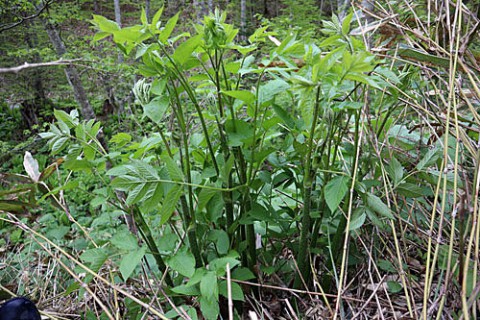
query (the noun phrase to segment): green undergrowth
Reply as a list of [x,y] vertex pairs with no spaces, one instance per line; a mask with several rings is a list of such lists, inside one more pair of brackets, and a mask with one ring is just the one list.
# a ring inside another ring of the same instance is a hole
[[[440,201],[448,213],[454,195],[437,191],[439,185],[465,188],[455,172],[447,172],[444,161],[465,152],[453,137],[433,139],[429,132],[416,130],[409,110],[404,102],[429,86],[417,77],[415,67],[399,69],[368,52],[362,40],[351,35],[352,15],[323,22],[323,38],[315,44],[293,34],[287,35],[265,56],[261,47],[273,34],[266,26],[256,30],[243,45],[234,41],[239,30],[225,22],[225,15],[218,11],[204,18],[194,34],[176,32],[179,13],[162,24],[160,9],[149,23],[144,12],[138,25],[121,28],[114,22],[98,15],[91,21],[97,30],[95,41],[111,38],[126,58],[131,57],[139,79],[133,88],[137,106],[132,115],[135,127],[129,130],[103,128],[100,121],[80,119],[78,112],[54,111],[55,122],[41,136],[55,159],[50,165],[26,152],[23,164],[27,174],[1,174],[6,187],[1,192],[0,209],[20,215],[1,216],[1,231],[12,225],[19,227],[11,236],[12,243],[20,243],[25,233],[33,237],[32,248],[46,250],[68,273],[61,285],[62,294],[93,294],[88,287],[100,283],[116,294],[127,295],[122,305],[125,318],[140,319],[145,309],[159,317],[176,318],[181,307],[182,317],[199,318],[195,305],[206,319],[216,319],[223,311],[220,307],[226,298],[237,302],[227,310],[240,318],[246,296],[259,294],[254,284],[280,278],[284,287],[320,292],[323,306],[333,314],[349,312],[341,297],[365,261],[375,261],[375,272],[387,277],[385,291],[406,297],[408,313],[416,313],[409,285],[421,277],[410,269],[412,258],[422,264],[430,258],[422,251],[429,239],[416,233],[402,233],[405,229],[436,230],[440,221],[428,215]],[[143,276],[148,279],[150,295],[156,293],[162,309],[148,304],[148,295],[138,298],[121,290]],[[452,251],[443,244],[435,257],[445,269],[452,263]],[[115,307],[95,299],[101,317],[114,318]],[[463,270],[467,278],[468,297],[474,286],[472,269]],[[37,233],[22,223],[35,220]],[[15,260],[7,268],[21,268]],[[91,310],[85,317],[96,317]],[[29,211],[27,218],[19,214]],[[104,131],[109,133],[105,144]]]

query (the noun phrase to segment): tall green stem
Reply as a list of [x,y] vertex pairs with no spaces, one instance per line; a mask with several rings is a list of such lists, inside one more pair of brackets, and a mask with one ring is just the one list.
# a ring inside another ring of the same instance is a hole
[[190,248],[195,258],[197,267],[201,267],[203,265],[197,241],[196,228],[196,219],[193,204],[194,200],[191,174],[190,159],[188,143],[188,135],[181,101],[175,88],[170,91],[176,99],[177,109],[175,113],[176,114],[182,136],[182,143],[184,150],[184,156],[180,153],[183,166],[184,166],[184,173],[186,177],[188,186],[188,205],[183,202],[184,220],[187,225],[187,236],[190,244]]
[[211,144],[210,137],[207,126],[200,107],[197,100],[195,95],[189,83],[173,59],[168,53],[163,46],[161,42],[157,41],[162,51],[173,66],[172,72],[180,82],[184,88],[190,100],[193,104],[198,115],[205,137],[210,154],[212,158],[212,162],[216,171],[217,175],[218,175],[220,171],[216,160],[215,153]]
[[312,154],[314,147],[314,137],[319,115],[321,86],[318,84],[314,109],[314,113],[307,146],[308,150],[304,165],[303,191],[304,195],[304,205],[299,245],[297,251],[297,261],[299,272],[296,277],[294,284],[295,288],[302,288],[302,278],[308,286],[310,279],[311,272],[310,269],[310,243],[309,243],[311,224],[311,219],[310,215],[311,207],[312,182],[314,177],[314,173],[311,169],[312,161]]

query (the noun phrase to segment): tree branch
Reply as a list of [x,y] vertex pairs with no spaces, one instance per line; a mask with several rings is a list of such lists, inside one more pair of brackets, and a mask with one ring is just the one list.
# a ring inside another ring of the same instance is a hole
[[5,73],[18,73],[23,70],[26,69],[31,68],[46,67],[51,66],[66,65],[70,65],[77,61],[81,61],[84,59],[75,59],[65,60],[61,58],[61,59],[54,61],[39,63],[28,63],[26,62],[22,65],[21,65],[14,67],[4,68],[0,68],[0,74]]
[[47,9],[50,4],[51,4],[56,0],[48,0],[43,3],[43,5],[36,13],[26,17],[22,17],[19,21],[12,23],[6,23],[2,25],[0,25],[0,33],[14,28],[28,20],[38,17],[45,9]]

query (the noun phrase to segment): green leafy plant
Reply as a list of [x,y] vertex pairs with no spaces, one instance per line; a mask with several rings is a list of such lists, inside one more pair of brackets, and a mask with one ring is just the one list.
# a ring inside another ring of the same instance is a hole
[[[117,231],[108,248],[91,247],[81,258],[94,271],[99,269],[109,257],[120,255],[119,269],[124,281],[130,277],[141,260],[151,255],[171,290],[179,294],[199,297],[202,312],[211,319],[217,317],[219,295],[227,296],[225,274],[231,268],[233,279],[246,280],[258,277],[258,264],[264,272],[284,270],[295,276],[295,287],[310,286],[310,257],[314,252],[332,256],[332,275],[342,254],[340,244],[345,231],[361,228],[369,212],[377,219],[395,219],[379,196],[367,191],[357,176],[362,104],[358,103],[370,88],[380,88],[387,84],[380,74],[372,75],[375,67],[373,58],[360,43],[349,36],[352,14],[341,22],[335,18],[332,23],[325,23],[327,37],[319,46],[298,41],[295,35],[287,36],[258,66],[253,55],[258,45],[270,35],[264,27],[249,37],[249,45],[241,46],[233,42],[238,30],[225,22],[225,14],[216,11],[196,27],[197,35],[172,33],[180,15],[175,15],[163,25],[160,21],[162,10],[158,10],[149,24],[143,12],[140,25],[121,28],[114,22],[96,15],[91,22],[101,31],[94,36],[97,41],[110,36],[124,54],[139,59],[138,72],[144,76],[133,88],[136,100],[155,129],[138,142],[125,132],[114,135],[106,146],[100,142],[101,123],[92,121],[80,121],[76,112],[55,111],[56,122],[42,137],[47,139],[53,154],[65,153],[65,169],[93,174],[104,182],[94,203],[107,202],[125,216],[130,231]],[[289,246],[296,258],[298,270],[289,264],[284,268],[273,258],[280,248],[267,246],[270,236],[282,239],[286,236],[293,240]],[[324,227],[335,220],[335,231],[325,236],[334,244],[328,248],[318,247],[325,239],[319,237]],[[346,197],[350,188],[361,198],[365,209],[351,211],[355,197]],[[241,287],[231,282],[231,295],[234,300],[244,300]],[[137,246],[131,234],[140,236],[146,246]],[[118,237],[130,239],[131,245],[117,241]],[[344,142],[353,135],[353,144]]]

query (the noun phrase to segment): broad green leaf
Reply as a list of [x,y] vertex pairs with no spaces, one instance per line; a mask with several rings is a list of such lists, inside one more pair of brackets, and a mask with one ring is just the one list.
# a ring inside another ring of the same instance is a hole
[[120,44],[126,44],[126,52],[127,54],[132,50],[136,43],[140,43],[143,38],[148,38],[149,36],[148,35],[144,35],[141,31],[141,26],[134,26],[132,27],[127,27],[117,31],[113,34],[115,43]]
[[257,221],[270,222],[275,224],[276,220],[272,218],[270,213],[269,212],[265,207],[258,203],[253,203],[252,207],[243,217],[239,219],[239,223],[242,224],[252,224],[256,222]]
[[200,295],[200,291],[198,287],[196,286],[181,285],[171,289],[172,291],[176,293],[181,294],[188,296],[196,296]]
[[127,230],[123,230],[119,232],[118,232],[110,239],[110,243],[116,247],[121,250],[129,251],[133,251],[138,250],[139,247],[137,238],[130,232]]
[[160,96],[164,94],[167,82],[167,79],[165,78],[161,79],[155,79],[152,83],[150,89],[150,93],[156,95]]
[[351,21],[353,17],[353,12],[351,12],[351,13],[344,17],[343,21],[342,22],[342,33],[343,35],[347,35],[349,34]]
[[168,156],[164,156],[166,157],[162,157],[162,159],[165,163],[169,174],[171,179],[174,181],[184,181],[184,177],[183,173],[181,169],[173,159]]
[[382,229],[383,229],[386,227],[385,223],[381,220],[379,218],[376,213],[372,210],[370,208],[366,207],[365,210],[367,216],[373,224]]
[[148,22],[147,16],[146,13],[145,8],[142,7],[141,17],[140,19],[143,26],[147,26]]
[[54,143],[52,139],[53,145],[51,146],[52,152],[52,154],[56,154],[63,150],[67,145],[68,141],[68,137],[60,137],[54,141]]
[[421,187],[415,184],[409,183],[400,183],[395,189],[398,193],[406,197],[412,198],[416,198],[421,197],[426,195],[424,188]]
[[230,173],[233,167],[234,161],[235,161],[235,157],[232,155],[231,154],[223,166],[221,173],[221,178],[224,183],[227,183],[230,176]]
[[253,279],[255,279],[255,275],[247,268],[241,267],[233,270],[232,274],[232,278],[237,280],[241,280],[245,281]]
[[146,116],[155,123],[157,124],[161,124],[164,116],[169,106],[170,102],[168,96],[163,96],[161,97],[157,97],[153,99],[147,104],[143,106],[144,111],[144,115]]
[[[240,301],[245,301],[244,295],[242,290],[239,284],[232,281],[231,286],[231,296],[233,300]],[[219,294],[227,298],[229,296],[227,288],[227,282],[228,281],[224,280],[219,283]]]
[[183,65],[191,56],[191,55],[194,51],[200,44],[202,40],[202,35],[198,35],[192,37],[184,42],[178,46],[174,53],[172,57],[173,57],[174,61],[180,65]]
[[274,111],[283,122],[289,129],[293,129],[295,126],[295,122],[292,118],[289,113],[280,106],[274,103],[272,106]]
[[228,252],[230,245],[228,234],[225,231],[221,230],[210,230],[207,236],[207,239],[214,242],[217,250],[220,255],[225,255],[223,254],[229,253]]
[[111,35],[111,33],[107,32],[98,32],[94,35],[93,39],[93,43],[95,43]]
[[144,43],[140,43],[137,47],[137,49],[135,55],[135,59],[139,59],[139,58],[143,57],[148,50],[153,46],[152,44],[146,45]]
[[177,13],[177,14],[168,20],[163,30],[160,32],[159,37],[159,41],[162,43],[166,43],[176,25],[180,14],[180,12]]
[[115,32],[116,31],[120,30],[120,28],[117,23],[102,16],[93,14],[93,18],[92,23],[98,27],[101,31],[110,33],[111,34]]
[[388,166],[387,165],[387,170],[395,186],[396,185],[397,185],[402,181],[403,177],[403,173],[404,169],[400,162],[394,157],[392,157],[392,158]]
[[347,73],[344,78],[345,79],[347,79],[363,83],[375,88],[380,89],[382,89],[375,81],[373,78],[361,73]]
[[265,42],[265,41],[267,37],[275,34],[275,32],[266,32],[266,31],[269,27],[270,26],[266,26],[258,28],[257,28],[252,35],[250,35],[248,39],[249,43],[260,42]]
[[200,212],[205,208],[207,204],[214,195],[218,192],[220,191],[208,188],[202,188],[200,192],[198,197],[197,212]]
[[127,143],[131,142],[132,138],[130,134],[125,133],[121,132],[123,133],[119,133],[113,136],[110,140],[111,143],[114,143],[118,145],[118,147],[122,147],[126,145]]
[[157,25],[160,20],[161,17],[164,9],[163,5],[155,14],[152,19],[151,28],[152,31],[157,29],[160,27]]
[[193,276],[191,276],[187,284],[187,286],[192,286],[197,284],[200,283],[200,282],[207,271],[205,268],[197,268],[194,273]]
[[390,261],[382,259],[380,259],[377,263],[377,265],[381,270],[392,273],[396,273],[397,271],[397,270],[394,265]]
[[331,212],[335,212],[338,206],[341,202],[345,196],[348,190],[348,183],[350,179],[348,176],[341,175],[343,176],[338,176],[329,181],[325,187],[325,200]]
[[366,215],[365,208],[361,207],[354,210],[350,221],[349,230],[352,231],[353,231],[361,227],[364,223],[366,219]]
[[410,47],[404,47],[397,51],[400,57],[417,62],[421,62],[431,66],[438,66],[446,68],[450,68],[450,60],[447,58],[434,55],[426,53],[414,48]]
[[241,120],[227,120],[225,123],[225,129],[227,133],[228,141],[228,146],[241,146],[245,144],[248,145],[252,142],[251,140],[253,137],[254,132],[253,128],[251,124],[245,121]]
[[335,103],[332,107],[332,109],[335,111],[342,111],[346,109],[349,110],[357,110],[361,109],[364,105],[365,104],[361,102],[351,101],[344,101],[336,105]]
[[286,82],[283,80],[278,79],[267,82],[259,88],[258,97],[259,104],[261,105],[274,99],[277,94],[284,92],[290,88],[290,85]]
[[56,136],[56,133],[50,132],[46,132],[42,133],[39,133],[39,136],[43,139],[50,139]]
[[114,167],[107,172],[107,175],[118,176],[111,181],[111,187],[124,191],[127,191],[128,195],[127,199],[127,203],[132,204],[142,201],[147,201],[155,195],[157,194],[157,187],[159,183],[159,178],[158,174],[154,168],[145,162],[140,160],[133,160],[132,162],[126,165]]
[[135,269],[139,264],[144,256],[146,252],[147,247],[141,247],[140,249],[133,251],[132,251],[123,257],[121,261],[119,269],[121,273],[124,280],[126,281],[131,275]]
[[164,202],[159,213],[161,217],[160,225],[162,225],[168,221],[173,213],[178,202],[183,192],[183,186],[181,185],[174,185],[170,190],[165,197],[165,201]]
[[230,256],[225,256],[227,257],[223,257],[212,260],[209,265],[209,269],[215,271],[217,276],[224,276],[226,272],[227,265],[229,265],[229,268],[232,269],[236,266],[240,264],[240,263],[237,259],[237,258]]
[[208,271],[203,277],[200,283],[200,290],[202,297],[206,298],[207,300],[217,302],[218,300],[218,289],[217,276],[215,271]]
[[439,150],[436,146],[435,148],[429,149],[425,155],[418,163],[416,166],[416,169],[419,170],[423,170],[425,167],[430,165],[434,163],[438,160],[439,156]]
[[219,314],[219,306],[218,301],[212,300],[207,298],[202,295],[200,298],[200,306],[201,312],[204,318],[207,319],[217,319]]
[[104,263],[108,258],[107,249],[102,247],[98,248],[88,249],[79,256],[82,261],[90,264],[89,268],[98,270]]
[[255,95],[249,91],[243,90],[233,90],[229,91],[222,91],[222,93],[228,96],[230,96],[245,102],[247,104],[253,104],[255,100]]
[[140,202],[142,200],[149,199],[151,195],[155,192],[156,183],[152,183],[150,182],[148,183],[139,183],[137,184],[132,188],[128,191],[128,195],[126,201],[126,203],[130,205],[133,204]]
[[387,79],[389,83],[396,84],[400,83],[400,80],[395,72],[394,73],[391,69],[383,67],[378,67],[375,69],[375,73],[381,75],[386,81]]
[[[196,308],[193,307],[188,305],[182,305],[178,306],[177,304],[177,307],[165,313],[164,316],[168,319],[181,319],[198,320],[197,312]],[[188,296],[193,296],[190,294],[188,294]]]
[[70,228],[67,226],[57,226],[54,228],[50,229],[46,232],[46,236],[49,238],[52,238],[56,240],[65,240],[65,235],[69,232]]
[[177,252],[174,256],[170,258],[167,262],[170,268],[184,276],[188,277],[192,277],[195,271],[195,259],[192,253],[185,250],[182,250]]
[[62,122],[66,124],[70,128],[72,128],[79,124],[78,119],[74,118],[70,115],[64,111],[62,110],[55,109],[54,112],[55,117],[57,120]]
[[144,202],[141,207],[143,211],[150,212],[157,208],[159,204],[160,204],[164,194],[164,190],[163,185],[162,183],[156,183],[155,189],[152,188],[153,192],[154,193],[149,193],[150,198],[146,199],[144,199]]
[[391,219],[395,219],[389,207],[378,197],[368,192],[367,197],[367,201],[368,207],[374,211],[378,214],[384,217]]
[[399,282],[395,281],[387,281],[387,283],[388,291],[392,293],[397,293],[401,291],[403,287],[402,286]]

